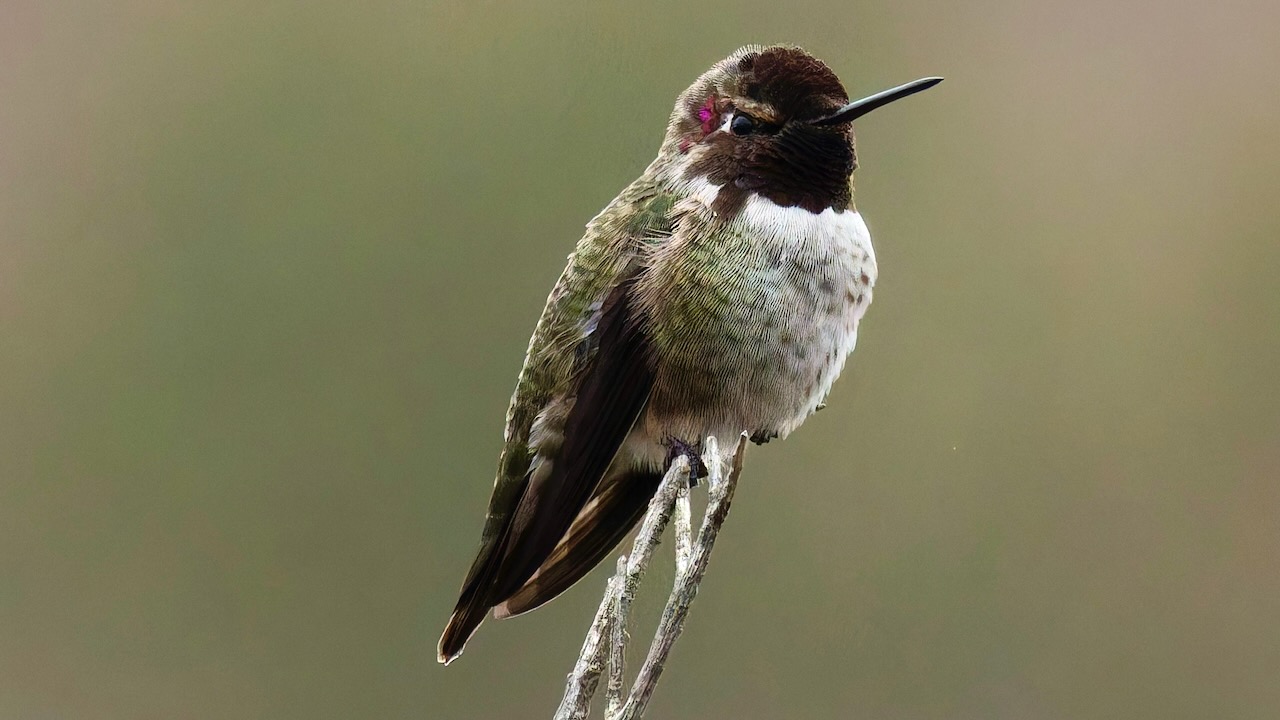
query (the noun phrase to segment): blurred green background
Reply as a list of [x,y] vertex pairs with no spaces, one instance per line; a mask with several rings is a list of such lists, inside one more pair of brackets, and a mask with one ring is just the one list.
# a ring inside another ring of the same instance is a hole
[[[1274,718],[1280,705],[1280,130],[1280,5],[1259,0],[1210,3],[826,1],[778,3],[66,2],[7,0],[0,18],[0,718],[550,718],[605,579],[601,572],[531,617],[485,625],[458,664],[437,667],[433,648],[475,546],[501,439],[503,415],[532,325],[583,224],[652,159],[675,96],[712,63],[746,42],[797,42],[827,61],[857,95],[932,73],[948,77],[943,86],[860,121],[857,201],[875,234],[882,276],[854,358],[825,410],[786,442],[752,450],[735,510],[651,712],[653,718]],[[653,572],[644,617],[651,619],[672,570]]]

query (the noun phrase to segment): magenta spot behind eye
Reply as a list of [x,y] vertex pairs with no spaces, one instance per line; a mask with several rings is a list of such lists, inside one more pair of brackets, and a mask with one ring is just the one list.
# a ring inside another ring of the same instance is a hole
[[697,115],[700,122],[702,131],[704,136],[711,133],[715,128],[715,122],[717,118],[717,113],[715,107],[717,99],[713,96],[707,99],[703,107],[699,109]]

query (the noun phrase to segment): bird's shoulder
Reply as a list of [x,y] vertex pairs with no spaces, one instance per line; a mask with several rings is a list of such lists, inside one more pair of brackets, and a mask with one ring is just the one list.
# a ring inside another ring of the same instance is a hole
[[647,175],[632,183],[588,223],[584,234],[568,258],[567,265],[552,290],[532,336],[507,415],[504,446],[497,480],[523,478],[538,449],[530,444],[531,430],[539,415],[554,401],[572,393],[573,385],[595,358],[593,338],[606,296],[642,261],[647,249],[668,240],[674,229],[682,194]]

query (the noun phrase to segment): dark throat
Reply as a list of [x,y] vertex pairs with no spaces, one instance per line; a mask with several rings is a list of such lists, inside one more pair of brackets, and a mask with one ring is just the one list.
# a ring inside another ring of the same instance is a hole
[[742,208],[750,194],[754,193],[782,207],[800,207],[816,214],[830,208],[841,211],[848,208],[852,200],[851,176],[857,164],[849,127],[837,128],[817,127],[803,123],[787,123],[775,133],[744,138],[736,138],[726,134],[708,139],[706,153],[689,167],[690,176],[704,176],[721,187],[712,208],[719,214],[732,215]]

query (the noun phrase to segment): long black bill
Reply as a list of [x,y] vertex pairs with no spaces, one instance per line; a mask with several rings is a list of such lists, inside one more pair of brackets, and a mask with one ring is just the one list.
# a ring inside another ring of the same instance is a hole
[[917,80],[867,97],[847,104],[828,117],[813,121],[811,124],[822,126],[841,124],[850,122],[874,110],[887,104],[927,89],[943,81],[942,77],[931,77]]

